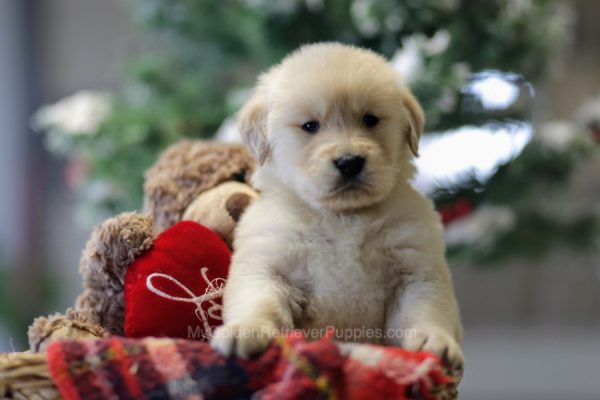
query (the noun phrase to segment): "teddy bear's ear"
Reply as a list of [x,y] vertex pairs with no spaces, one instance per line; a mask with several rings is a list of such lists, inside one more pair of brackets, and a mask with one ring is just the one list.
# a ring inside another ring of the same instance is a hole
[[243,140],[250,149],[255,159],[262,165],[268,156],[269,152],[269,147],[266,136],[267,108],[266,96],[263,89],[259,87],[250,99],[238,113],[238,125]]
[[241,192],[237,192],[230,196],[225,203],[225,207],[228,213],[235,222],[238,222],[246,208],[248,207],[252,200],[251,196],[246,193]]

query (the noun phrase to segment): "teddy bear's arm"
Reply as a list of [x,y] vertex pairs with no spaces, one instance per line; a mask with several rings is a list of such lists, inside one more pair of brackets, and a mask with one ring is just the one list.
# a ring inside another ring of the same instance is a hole
[[80,272],[83,277],[84,291],[77,299],[76,304],[77,309],[89,315],[91,321],[101,326],[113,334],[124,334],[124,288],[125,276],[127,269],[136,258],[151,246],[154,238],[152,218],[147,215],[128,212],[107,220],[94,230],[82,254],[80,264]]
[[65,339],[84,339],[101,338],[107,336],[106,330],[100,326],[92,322],[86,314],[76,310],[68,309],[66,315],[56,314],[45,317],[39,317],[34,320],[28,330],[28,337],[30,346],[30,350],[36,352],[45,350],[49,343],[56,340]]

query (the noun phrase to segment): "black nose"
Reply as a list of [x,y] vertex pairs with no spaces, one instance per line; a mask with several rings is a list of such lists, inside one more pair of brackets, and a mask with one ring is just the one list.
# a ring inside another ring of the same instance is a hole
[[365,157],[350,154],[346,154],[339,158],[334,160],[333,162],[336,168],[340,171],[341,175],[345,178],[353,178],[360,174],[363,169],[365,161]]

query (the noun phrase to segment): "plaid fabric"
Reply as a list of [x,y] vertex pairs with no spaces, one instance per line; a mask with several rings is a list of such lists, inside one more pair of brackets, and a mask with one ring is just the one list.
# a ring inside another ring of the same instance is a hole
[[78,340],[55,342],[47,349],[51,374],[63,397],[68,400],[109,399],[304,399],[374,399],[379,398],[410,399],[450,399],[456,396],[454,380],[441,368],[437,357],[423,352],[409,352],[401,349],[376,346],[339,344],[328,338],[310,342],[297,335],[278,338],[261,357],[250,360],[222,357],[203,342],[157,338],[137,339],[113,338],[89,341]]

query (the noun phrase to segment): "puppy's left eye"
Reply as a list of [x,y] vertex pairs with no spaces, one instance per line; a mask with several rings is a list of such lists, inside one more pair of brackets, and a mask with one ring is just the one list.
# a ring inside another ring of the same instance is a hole
[[365,114],[363,117],[363,122],[367,128],[368,127],[371,128],[371,127],[375,127],[379,122],[380,121],[379,118],[371,114]]
[[312,120],[303,124],[301,127],[304,131],[308,133],[313,134],[317,133],[320,128],[320,125],[318,121],[316,121]]

